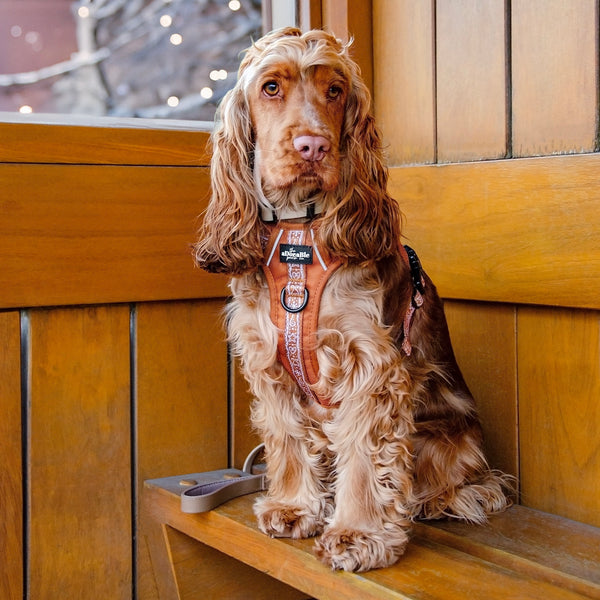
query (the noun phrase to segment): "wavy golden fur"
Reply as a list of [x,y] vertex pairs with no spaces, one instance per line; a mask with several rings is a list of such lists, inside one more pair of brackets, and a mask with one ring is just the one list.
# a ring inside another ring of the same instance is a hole
[[[224,97],[213,138],[212,195],[195,249],[197,264],[206,270],[231,274],[233,299],[226,312],[229,337],[255,397],[252,420],[265,441],[270,490],[254,505],[260,529],[272,536],[304,537],[318,535],[315,554],[334,569],[363,570],[391,565],[404,552],[412,519],[449,517],[479,523],[508,504],[505,494],[507,476],[490,471],[482,451],[482,435],[474,403],[455,361],[440,300],[430,279],[423,273],[423,305],[413,314],[408,341],[404,339],[404,324],[414,293],[410,269],[400,250],[401,216],[397,203],[387,194],[387,173],[382,156],[381,141],[370,111],[370,96],[345,45],[328,33],[287,28],[264,36],[250,48],[241,63],[237,85]],[[266,227],[261,218],[262,210],[279,215],[291,210],[293,222],[303,223],[302,210],[315,202],[322,210],[311,222],[318,246],[344,263],[330,278],[322,294],[316,339],[319,378],[312,388],[330,401],[325,407],[308,398],[277,359],[278,330],[270,315],[270,297],[263,269]],[[410,355],[401,349],[403,340],[411,343]]]

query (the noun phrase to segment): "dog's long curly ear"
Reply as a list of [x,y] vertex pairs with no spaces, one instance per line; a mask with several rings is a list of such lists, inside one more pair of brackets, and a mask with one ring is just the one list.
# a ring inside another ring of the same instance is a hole
[[219,109],[220,115],[212,136],[212,148],[211,173],[212,195],[199,232],[199,239],[194,248],[194,255],[198,266],[210,272],[218,272],[236,275],[256,268],[262,256],[259,214],[255,196],[252,161],[254,148],[252,127],[243,85],[239,83],[224,96]]
[[360,77],[359,67],[348,58],[351,86],[347,102],[344,127],[342,134],[341,149],[343,154],[341,182],[337,204],[323,219],[320,235],[326,245],[334,254],[359,262],[382,258],[397,252],[399,242],[402,217],[397,203],[387,193],[388,174],[384,161],[380,135],[371,112],[370,93]]

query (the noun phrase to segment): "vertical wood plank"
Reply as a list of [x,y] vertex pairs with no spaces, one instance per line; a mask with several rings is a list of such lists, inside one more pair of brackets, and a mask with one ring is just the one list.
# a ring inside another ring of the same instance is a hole
[[435,135],[434,4],[432,0],[374,0],[373,5],[374,100],[375,115],[382,131],[390,165],[435,162]]
[[476,400],[483,426],[486,453],[491,466],[518,476],[517,387],[515,309],[509,305],[446,301],[445,309],[456,358],[467,383]]
[[512,69],[513,147],[515,156],[592,151],[595,147],[597,108],[597,37],[598,20],[596,0],[512,0]]
[[125,306],[69,309],[37,310],[30,312],[31,341],[30,472],[30,594],[32,598],[94,600],[101,598],[130,598],[132,586],[129,355],[129,310]]
[[325,29],[333,33],[339,38],[346,41],[352,40],[351,55],[360,67],[362,76],[368,88],[372,91],[373,87],[372,16],[371,0],[363,0],[353,3],[348,0],[322,0],[322,24]]
[[3,466],[0,470],[0,537],[2,549],[2,558],[0,562],[0,597],[7,600],[20,600],[23,596],[23,547],[22,532],[23,512],[22,489],[22,443],[21,420],[20,367],[20,321],[18,312],[0,312],[0,454]]
[[518,312],[519,423],[520,427],[522,500],[525,505],[600,527],[598,504],[600,490],[600,313],[596,311],[581,311],[522,307]]
[[[138,493],[146,479],[225,468],[228,460],[227,356],[221,317],[223,300],[139,304],[136,309],[136,355],[137,477]],[[162,574],[165,565],[164,542],[160,529],[143,511],[139,516],[138,529],[138,592],[146,600],[157,597],[167,597],[174,592],[169,579]]]
[[465,161],[505,157],[506,153],[507,130],[506,89],[506,21],[504,0],[453,0],[449,2],[438,2],[436,6],[437,104],[437,138],[438,162]]

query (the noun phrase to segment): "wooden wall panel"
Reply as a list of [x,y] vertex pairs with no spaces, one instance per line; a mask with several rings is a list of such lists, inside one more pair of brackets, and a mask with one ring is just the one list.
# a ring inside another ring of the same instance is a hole
[[522,500],[525,505],[598,526],[600,522],[598,499],[600,493],[600,313],[595,311],[582,311],[528,308],[522,307],[518,314],[519,408]]
[[600,237],[598,233],[598,209],[600,154],[503,161],[487,161],[439,166],[404,167],[391,170],[390,191],[406,215],[405,234],[409,244],[418,251],[424,265],[438,286],[442,296],[478,300],[600,308]]
[[[137,487],[139,493],[145,479],[226,468],[228,462],[227,352],[221,320],[223,300],[194,302],[152,303],[138,305],[134,322],[136,355],[137,471]],[[138,595],[145,600],[170,597],[175,591],[170,588],[171,582],[163,573],[168,564],[162,551],[164,542],[160,528],[142,512],[138,521]]]
[[434,4],[432,0],[374,0],[373,5],[374,102],[374,106],[377,122],[383,133],[384,143],[390,165],[435,162],[435,129]]
[[506,45],[505,2],[498,0],[454,0],[436,3],[437,122],[437,162],[476,160],[505,157],[506,153],[507,130],[506,85]]
[[198,218],[206,200],[209,187],[209,175],[207,168],[131,167],[46,165],[5,165],[0,165],[0,266],[0,307],[42,306],[224,296],[226,279],[199,271],[194,267],[190,247],[195,240]]
[[7,600],[20,600],[23,596],[23,551],[22,526],[23,520],[21,411],[20,372],[20,320],[18,312],[0,312],[0,455],[2,459],[2,467],[0,471],[0,537],[3,557],[0,561],[0,597]]
[[452,341],[458,363],[478,406],[484,432],[486,453],[491,466],[518,476],[518,443],[516,329],[515,309],[508,305],[447,301],[445,309]]
[[21,116],[4,113],[3,120],[11,117],[12,121],[0,123],[0,162],[27,163],[132,165],[130,164],[193,166],[208,165],[210,158],[208,146],[208,132],[198,130],[212,125],[189,121],[185,122],[138,119],[120,119],[69,116],[56,116],[66,122],[47,124],[35,121],[41,117],[35,115]]
[[358,2],[351,3],[347,0],[321,0],[322,12],[321,26],[325,29],[331,31],[338,37],[346,41],[352,40],[351,53],[354,59],[360,67],[363,78],[368,88],[372,91],[373,77],[373,63],[372,40],[373,31],[372,24],[372,11],[371,0],[362,0]]
[[30,402],[29,411],[30,433],[30,522],[29,551],[30,577],[29,590],[31,598],[86,600],[130,598],[132,588],[131,463],[129,360],[129,309],[125,306],[69,309],[35,310],[30,312]]
[[513,148],[515,156],[542,155],[554,153],[589,152],[595,149],[598,89],[597,72],[598,50],[597,44],[598,26],[597,0],[512,0],[512,70]]

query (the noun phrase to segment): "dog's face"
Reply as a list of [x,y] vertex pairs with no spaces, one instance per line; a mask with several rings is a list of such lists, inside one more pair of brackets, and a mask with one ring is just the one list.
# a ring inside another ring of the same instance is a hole
[[294,45],[298,39],[288,38],[272,43],[267,50],[268,56],[262,56],[259,66],[252,65],[246,72],[247,83],[246,92],[255,139],[255,157],[264,190],[284,191],[292,187],[308,192],[331,191],[337,187],[340,174],[340,149],[346,104],[349,91],[348,78],[335,56],[323,61],[323,54],[310,56],[295,50]]

